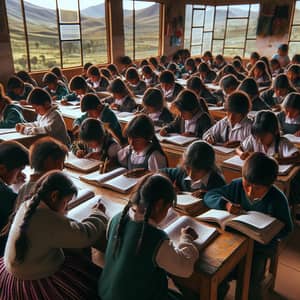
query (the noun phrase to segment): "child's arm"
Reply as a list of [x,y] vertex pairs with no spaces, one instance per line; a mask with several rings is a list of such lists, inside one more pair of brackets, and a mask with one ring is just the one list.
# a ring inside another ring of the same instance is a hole
[[296,164],[300,163],[300,153],[299,151],[294,153],[291,156],[287,157],[277,158],[278,163],[281,164]]
[[180,118],[176,118],[175,120],[170,123],[166,126],[161,129],[160,133],[162,136],[166,136],[169,133],[180,133],[180,126],[181,120]]
[[235,149],[237,155],[243,160],[244,160],[248,157],[250,156],[251,152],[245,151],[244,152],[241,146],[239,146],[239,147]]

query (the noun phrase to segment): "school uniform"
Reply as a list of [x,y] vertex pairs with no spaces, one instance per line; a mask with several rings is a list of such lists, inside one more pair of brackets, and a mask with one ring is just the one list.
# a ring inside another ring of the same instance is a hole
[[11,98],[11,99],[15,101],[26,100],[29,94],[33,88],[33,86],[32,85],[28,83],[24,83],[24,90],[22,94],[20,95],[15,94],[13,91],[9,91],[7,92],[7,96]]
[[36,122],[26,123],[22,123],[25,127],[24,134],[31,135],[48,135],[58,140],[66,145],[70,145],[70,138],[68,135],[65,123],[60,111],[56,105],[52,105],[50,109],[47,111],[45,115],[38,115]]
[[208,104],[216,105],[218,101],[217,97],[216,97],[208,90],[202,89],[199,94],[199,96],[205,100]]
[[134,111],[137,107],[137,105],[134,99],[129,95],[128,95],[121,99],[114,99],[113,97],[109,97],[102,99],[103,104],[104,103],[108,103],[109,105],[114,103],[118,105],[118,111],[123,112],[134,112]]
[[172,113],[167,109],[169,108],[163,107],[162,110],[159,111],[155,113],[147,113],[147,115],[151,118],[154,123],[155,126],[163,126],[172,122],[174,118],[173,117]]
[[196,182],[192,182],[191,178],[187,175],[186,171],[182,168],[176,167],[178,168],[166,168],[159,170],[163,173],[173,182],[180,191],[192,192],[200,189],[208,191],[212,189],[220,187],[226,184],[225,180],[220,170],[216,167],[200,180]]
[[201,75],[200,77],[204,83],[211,83],[216,79],[217,75],[215,71],[211,70],[203,77]]
[[275,77],[280,74],[284,73],[284,69],[283,68],[279,68],[275,70],[272,72],[272,77]]
[[22,109],[20,106],[11,104],[7,104],[2,111],[1,113],[0,111],[0,128],[14,128],[17,123],[21,123],[26,122],[26,121],[23,116]]
[[282,56],[281,56],[278,54],[274,54],[272,58],[273,59],[277,59],[279,62],[281,66],[281,67],[285,67],[290,64],[290,59],[288,55]]
[[173,88],[168,91],[163,90],[160,84],[157,86],[156,86],[162,93],[164,98],[167,102],[171,102],[175,100],[175,99],[178,95],[184,88],[179,84],[175,82]]
[[[121,213],[113,217],[107,232],[108,240],[108,244],[105,256],[105,265],[98,286],[98,294],[102,300],[128,299],[133,300],[157,300],[182,299],[182,296],[168,290],[167,273],[170,273],[180,277],[188,277],[192,274],[195,261],[198,259],[199,254],[189,235],[184,235],[181,239],[177,248],[170,242],[166,233],[162,230],[158,228],[154,220],[150,219],[145,225],[144,230],[144,237],[141,245],[140,252],[136,255],[136,250],[142,229],[144,216],[132,207],[130,209],[122,225],[122,242],[118,251],[114,255],[115,240],[121,215]],[[135,282],[133,285],[132,280]]]
[[258,96],[255,96],[252,100],[252,105],[251,109],[252,111],[269,110],[272,108],[266,103],[265,102],[262,97]]
[[252,120],[246,116],[240,121],[241,122],[236,124],[232,127],[231,123],[229,122],[228,117],[226,117],[220,120],[203,134],[203,140],[207,140],[211,137],[213,139],[215,143],[225,143],[229,141],[242,141],[251,134],[251,132]]
[[213,63],[211,67],[214,69],[220,70],[228,64],[226,63],[228,62],[224,61],[222,62],[219,64],[218,64],[215,62]]
[[131,91],[134,95],[143,95],[145,92],[147,88],[145,81],[141,80],[139,80],[139,82],[135,85],[128,83],[128,86]]
[[257,83],[259,87],[267,87],[271,85],[272,81],[272,80],[267,74],[263,74],[262,76],[258,78],[254,78]]
[[69,92],[67,88],[64,83],[60,82],[59,81],[56,90],[51,90],[47,87],[45,87],[45,89],[53,98],[55,95],[56,99],[54,100],[61,100],[66,96],[70,93]]
[[191,133],[195,136],[201,138],[202,138],[203,134],[211,127],[213,123],[211,118],[210,117],[207,113],[200,110],[196,113],[191,120],[184,120],[183,118],[179,117],[178,117],[172,122],[168,125],[164,127],[167,133],[176,133],[181,134],[187,132]]
[[288,117],[286,115],[284,111],[281,111],[277,116],[278,119],[280,124],[281,129],[284,135],[285,134],[294,134],[298,131],[300,130],[300,116],[299,116],[295,118],[291,119]]
[[133,148],[129,145],[119,151],[117,155],[118,161],[121,166],[126,168],[130,170],[137,168],[141,168],[153,171],[167,167],[167,158],[159,151],[152,148],[154,147],[150,144],[145,150],[138,153],[132,149]]
[[[277,97],[275,93],[274,88],[272,88],[265,91],[263,92],[261,96],[261,97],[265,103],[269,105],[271,107],[276,106],[274,105],[282,104],[285,98],[286,97]],[[288,92],[288,94],[296,91],[293,89],[289,89]]]
[[106,91],[108,86],[109,86],[109,82],[107,78],[103,76],[101,76],[99,80],[100,81],[94,82],[93,82],[90,80],[89,79],[86,81],[89,86],[93,88],[96,92]]
[[158,76],[154,73],[153,73],[151,77],[152,78],[146,79],[148,78],[144,78],[145,84],[146,82],[146,87],[152,87],[156,86],[159,82]]

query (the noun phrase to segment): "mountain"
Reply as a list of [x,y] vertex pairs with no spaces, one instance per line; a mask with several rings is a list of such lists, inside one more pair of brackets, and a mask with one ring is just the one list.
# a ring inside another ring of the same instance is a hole
[[104,18],[105,16],[105,4],[103,3],[101,4],[89,7],[85,9],[81,10],[81,15],[83,16],[97,18]]

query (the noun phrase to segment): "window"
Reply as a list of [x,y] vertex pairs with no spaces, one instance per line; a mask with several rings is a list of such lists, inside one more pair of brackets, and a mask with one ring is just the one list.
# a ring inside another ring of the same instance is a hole
[[160,25],[160,14],[161,4],[155,2],[128,0],[123,0],[124,33],[125,45],[125,55],[129,56],[133,59],[141,59],[159,55],[160,41],[160,34],[161,30]]
[[296,54],[300,53],[300,1],[296,1],[295,4],[293,21],[290,34],[289,47],[289,54],[291,57]]
[[87,62],[96,63],[103,63],[107,62],[106,24],[105,15],[105,0],[25,0],[15,1],[7,0],[7,12],[9,25],[12,53],[13,51],[14,66],[16,71],[23,69],[30,71],[46,70],[54,66],[69,67],[80,66]]
[[226,56],[232,56],[239,55],[243,57],[249,55],[256,47],[256,30],[259,11],[259,4],[244,4],[242,5],[225,5],[221,6],[197,5],[186,5],[185,34],[184,47],[190,49],[192,55],[199,55],[208,50],[213,52],[215,54],[222,54]]

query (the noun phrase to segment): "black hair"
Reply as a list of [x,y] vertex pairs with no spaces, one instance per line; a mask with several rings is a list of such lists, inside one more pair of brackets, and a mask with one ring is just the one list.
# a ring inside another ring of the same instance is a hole
[[96,76],[101,77],[101,75],[98,67],[94,65],[93,65],[89,67],[87,71],[88,76]]
[[274,159],[269,157],[265,154],[261,152],[256,152],[249,156],[246,160],[243,166],[242,170],[242,174],[243,178],[247,180],[250,184],[262,185],[268,187],[272,185],[275,181],[277,177],[278,171],[278,163]]
[[282,44],[280,45],[279,45],[278,49],[284,52],[288,52],[288,47],[289,49],[288,44]]
[[292,65],[288,68],[287,72],[291,72],[298,76],[299,78],[300,74],[300,65],[294,64]]
[[273,58],[270,60],[270,64],[271,66],[274,65],[278,65],[280,67],[281,66],[279,60],[275,58]]
[[210,68],[207,63],[203,62],[199,64],[198,68],[198,72],[203,72],[208,73],[210,70]]
[[248,78],[250,77],[246,78],[239,84],[238,90],[244,92],[249,95],[250,98],[252,98],[259,95],[259,89],[256,81],[252,78]]
[[85,79],[81,76],[76,76],[72,77],[69,84],[69,88],[71,91],[78,90],[83,90],[87,91],[88,87],[88,86]]
[[107,134],[102,123],[99,120],[91,118],[86,118],[80,127],[80,138],[83,142],[87,142],[94,141],[102,142],[105,137]]
[[157,68],[159,64],[158,63],[157,59],[155,57],[151,57],[150,56],[149,61],[155,68]]
[[55,74],[58,78],[62,78],[64,76],[62,72],[61,68],[57,67],[54,67],[49,71]]
[[212,52],[210,51],[205,51],[202,57],[206,57],[205,56],[209,57],[209,59],[212,63],[213,57]]
[[186,67],[187,66],[189,66],[194,69],[195,69],[196,65],[195,67],[195,62],[193,58],[187,58],[185,62]]
[[164,65],[168,62],[168,57],[166,55],[162,55],[161,57],[160,55],[160,63]]
[[84,64],[83,69],[87,71],[89,67],[93,65],[92,63],[88,62]]
[[10,91],[11,91],[17,88],[24,88],[24,84],[23,79],[22,81],[19,77],[15,76],[11,76],[13,77],[10,77],[7,83],[7,90]]
[[152,107],[158,110],[162,109],[164,105],[164,99],[162,93],[159,89],[155,88],[148,88],[144,94],[143,99],[142,101],[144,106],[147,106]]
[[7,141],[5,142],[1,142],[0,145],[0,164],[5,166],[8,171],[10,171],[16,168],[18,168],[29,164],[29,158],[28,151],[23,145],[18,142],[14,141]]
[[233,65],[229,64],[225,65],[220,71],[219,76],[223,77],[227,75],[231,75],[229,74],[236,76],[237,79],[241,77],[244,77],[244,75],[237,71]]
[[56,75],[54,73],[50,72],[49,72],[45,74],[44,75],[42,80],[45,85],[53,83],[57,83],[58,79]]
[[247,94],[243,92],[239,91],[235,91],[237,92],[234,92],[230,95],[229,96],[225,102],[225,104],[226,110],[232,113],[237,113],[244,115],[244,116],[247,115],[251,108],[251,103],[249,98]]
[[109,92],[114,93],[125,95],[130,95],[131,93],[128,88],[126,84],[119,78],[115,78],[110,84],[107,89]]
[[129,209],[134,205],[138,206],[140,210],[144,211],[144,217],[143,224],[138,242],[136,248],[136,254],[138,255],[142,246],[146,226],[153,211],[153,208],[158,201],[162,199],[163,203],[166,205],[170,204],[174,205],[176,202],[176,193],[172,184],[170,180],[166,177],[160,174],[149,173],[140,179],[139,182],[133,191],[131,195],[130,199],[128,203],[125,207],[122,213],[117,227],[117,231],[115,237],[115,243],[113,252],[114,256],[117,255],[122,243],[122,240],[124,232],[124,228],[127,221],[127,217]]
[[234,61],[233,59],[232,65],[235,69],[236,71],[240,73],[241,72],[246,72],[246,71],[243,66],[241,61],[237,59],[235,59]]
[[132,59],[128,56],[124,56],[120,57],[120,64],[125,65],[131,65],[132,63]]
[[113,79],[112,78],[112,75],[109,69],[107,68],[101,68],[100,71],[101,75],[105,77],[109,80]]
[[286,108],[292,108],[298,110],[300,113],[300,93],[292,92],[287,95],[283,103],[283,107]]
[[114,72],[116,75],[119,75],[119,72],[117,66],[114,64],[109,64],[107,67],[113,75]]
[[133,80],[138,79],[139,81],[139,76],[138,72],[135,67],[131,67],[126,70],[126,75],[125,73],[126,80]]
[[173,103],[176,108],[180,111],[193,112],[198,109],[200,108],[199,102],[197,96],[192,90],[186,90],[188,89],[181,91],[176,98]]
[[300,54],[295,54],[292,58],[292,64],[300,64]]
[[143,65],[142,72],[144,74],[152,75],[153,73],[153,71],[149,65],[145,65],[144,67]]
[[40,105],[44,105],[47,103],[51,104],[52,100],[50,94],[45,90],[41,88],[37,87],[36,86],[29,94],[27,100],[29,104]]
[[254,65],[250,71],[249,74],[250,77],[253,77],[254,75],[254,71],[256,68],[262,71],[263,73],[269,77],[269,78],[271,82],[271,76],[268,70],[268,67],[266,63],[262,60],[258,60]]
[[220,84],[221,88],[224,90],[231,88],[232,88],[236,89],[238,86],[240,82],[239,81],[236,77],[235,75],[229,74],[230,75],[226,75],[221,79]]
[[277,75],[273,82],[273,88],[276,89],[289,89],[287,90],[294,89],[292,86],[292,85],[286,74],[281,74]]
[[205,84],[203,82],[200,77],[196,76],[191,76],[187,81],[187,88],[196,92],[207,91],[209,91]]
[[265,56],[261,56],[263,57],[260,57],[260,60],[264,62],[266,66],[267,70],[270,75],[272,74],[270,63],[269,58]]
[[260,56],[258,52],[253,52],[250,54],[250,58],[254,59],[259,60]]
[[218,54],[217,56],[216,54],[215,60],[219,60],[223,62],[225,62],[224,56],[220,54]]
[[175,63],[171,63],[167,66],[167,70],[173,72],[171,73],[175,73],[178,69],[176,64]]
[[82,112],[86,112],[89,110],[96,110],[101,106],[101,102],[99,98],[96,94],[90,93],[89,93],[85,95],[84,96],[81,101],[81,110]]
[[280,127],[279,122],[275,114],[271,111],[264,110],[258,112],[255,118],[251,128],[251,133],[255,136],[264,134],[269,133],[275,136],[275,141],[279,141],[280,135]]
[[159,79],[160,83],[173,84],[174,84],[175,80],[174,74],[169,70],[165,70],[160,74]]
[[33,83],[33,79],[32,78],[28,72],[24,70],[20,70],[22,71],[18,71],[16,74],[16,76],[20,78],[22,81],[30,83]]
[[44,172],[44,163],[47,158],[50,157],[54,160],[64,160],[65,158],[68,154],[68,148],[63,144],[57,140],[53,138],[49,137],[44,137],[39,139],[29,147],[29,156],[30,164],[31,168],[35,170],[35,172],[40,172],[40,173]]
[[241,56],[237,55],[233,57],[233,60],[240,60],[238,61],[242,62],[242,60]]
[[148,59],[143,59],[140,63],[140,65],[138,66],[142,67],[150,64],[149,63],[147,60]]

